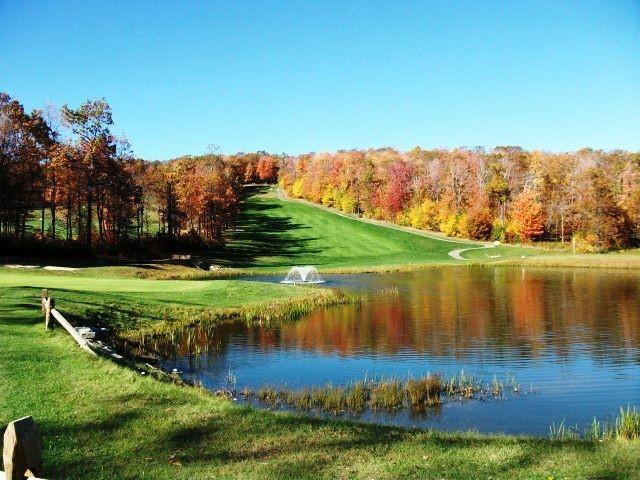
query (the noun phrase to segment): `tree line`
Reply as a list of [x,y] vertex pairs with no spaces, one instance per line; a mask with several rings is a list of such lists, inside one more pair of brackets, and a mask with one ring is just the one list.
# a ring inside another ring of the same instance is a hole
[[276,182],[279,158],[262,152],[227,156],[219,155],[185,156],[165,162],[152,162],[135,158],[127,141],[112,134],[113,121],[111,108],[105,100],[90,100],[75,108],[65,105],[59,110],[44,112],[39,109],[27,114],[19,101],[0,91],[0,245],[5,253],[92,252],[123,254],[140,253],[155,254],[181,248],[222,247],[225,242],[224,232],[230,228],[242,200],[244,183]]
[[102,99],[87,101],[75,109],[66,105],[60,109],[27,113],[22,105],[5,93],[0,93],[0,246],[3,252],[32,252],[36,249],[154,255],[176,249],[221,248],[244,199],[246,183],[278,183],[290,196],[333,207],[350,214],[384,220],[419,229],[440,231],[450,236],[509,242],[547,241],[564,243],[573,240],[580,251],[599,251],[640,245],[640,153],[584,149],[568,153],[527,151],[519,147],[507,146],[485,149],[424,150],[418,147],[405,153],[390,148],[303,154],[295,157],[258,152],[245,154],[186,156],[164,162],[136,159],[127,141],[112,133],[113,121],[110,105]]
[[450,236],[507,242],[549,241],[563,243],[573,239],[580,251],[598,251],[640,245],[640,154],[626,151],[607,152],[587,149],[569,153],[526,151],[520,147],[502,146],[488,151],[484,149],[424,150],[417,147],[407,153],[388,148],[307,154],[282,160],[278,182],[289,195],[338,209],[349,214],[384,220],[419,229],[439,231]]

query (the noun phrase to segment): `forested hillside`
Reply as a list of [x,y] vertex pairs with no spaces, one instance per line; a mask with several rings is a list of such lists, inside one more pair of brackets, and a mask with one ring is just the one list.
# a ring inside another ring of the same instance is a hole
[[526,151],[519,147],[499,147],[488,151],[484,149],[426,150],[417,147],[407,153],[389,149],[312,154],[284,160],[280,172],[280,184],[291,196],[334,207],[344,212],[393,222],[421,229],[438,230],[451,236],[511,242],[545,241],[564,242],[574,239],[579,250],[590,251],[613,249],[636,245],[640,242],[640,154],[623,151],[604,152],[587,149],[569,153]]

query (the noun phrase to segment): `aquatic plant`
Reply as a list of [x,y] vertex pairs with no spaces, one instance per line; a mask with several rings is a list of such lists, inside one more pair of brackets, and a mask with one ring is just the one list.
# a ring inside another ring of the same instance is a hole
[[564,418],[560,424],[556,425],[554,421],[550,427],[550,438],[555,440],[574,439],[578,439],[579,435],[577,426],[572,427],[566,426]]
[[323,390],[323,398],[322,409],[329,412],[334,413],[339,413],[343,411],[345,404],[345,400],[344,389],[340,387],[335,387],[329,386]]
[[405,389],[406,396],[409,406],[413,409],[421,409],[440,404],[441,400],[440,393],[443,388],[441,377],[428,375],[419,379],[409,379],[406,384]]
[[369,390],[366,385],[366,381],[360,381],[352,384],[346,391],[345,404],[347,409],[352,412],[357,413],[364,411],[365,408],[369,399]]
[[[270,405],[282,404],[300,410],[309,410],[314,409],[335,414],[346,412],[359,414],[369,407],[372,411],[396,412],[406,406],[415,412],[442,405],[443,396],[458,396],[462,398],[470,398],[475,395],[490,395],[499,396],[503,384],[496,376],[490,384],[484,384],[476,377],[462,372],[446,381],[442,376],[427,374],[418,378],[410,378],[404,383],[395,378],[375,380],[369,379],[354,382],[344,387],[330,384],[323,386],[296,390],[283,388],[277,391],[267,386],[260,389],[255,397],[258,401]],[[252,396],[243,394],[247,399]]]
[[391,412],[398,410],[403,406],[404,393],[401,382],[396,379],[392,379],[388,380],[382,380],[372,384],[370,395],[370,406],[374,411],[379,410],[385,410]]
[[614,426],[615,430],[615,438],[620,440],[625,439],[631,440],[636,439],[640,439],[640,411],[635,407],[627,406],[626,410],[621,406],[618,417],[616,418]]
[[552,439],[581,438],[591,441],[618,440],[635,440],[640,439],[640,411],[636,406],[632,407],[628,405],[627,408],[621,407],[618,415],[612,423],[602,423],[595,419],[581,431],[577,426],[573,427],[568,427],[564,425],[564,420],[559,425],[553,424],[550,428],[550,436]]
[[445,388],[447,395],[453,396],[456,395],[466,398],[472,398],[475,393],[482,392],[482,384],[481,380],[472,375],[469,375],[462,370],[459,374],[452,377],[446,382]]
[[262,387],[258,392],[258,398],[261,402],[272,405],[276,405],[278,400],[278,396],[277,391],[270,387]]
[[499,381],[496,375],[494,375],[490,387],[491,394],[494,396],[500,396],[502,393],[504,388],[502,382]]

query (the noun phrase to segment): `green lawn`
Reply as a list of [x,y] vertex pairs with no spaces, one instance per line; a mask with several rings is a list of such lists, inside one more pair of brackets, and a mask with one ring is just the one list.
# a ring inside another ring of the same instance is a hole
[[[198,389],[163,383],[102,359],[93,358],[81,351],[64,331],[45,332],[33,288],[11,287],[6,280],[0,288],[0,394],[0,425],[24,415],[33,415],[43,438],[46,477],[53,479],[108,479],[303,478],[519,478],[636,478],[640,467],[640,442],[612,442],[596,443],[464,434],[447,434],[333,421],[314,420],[298,416],[241,408]],[[140,283],[141,294],[147,293],[148,285]]]
[[[47,288],[56,300],[58,309],[71,318],[86,322],[107,324],[121,331],[128,332],[144,329],[161,327],[163,323],[176,322],[182,320],[195,321],[212,313],[263,306],[274,308],[285,303],[320,298],[330,301],[334,292],[324,289],[237,280],[158,280],[110,277],[89,277],[87,270],[82,270],[80,275],[75,272],[51,273],[41,270],[21,270],[0,268],[0,287],[6,297],[18,292],[28,292],[33,303],[38,300],[42,288]],[[107,268],[112,276],[115,272]]]
[[[489,249],[477,249],[479,242],[448,238],[438,234],[422,234],[365,222],[334,213],[326,208],[299,201],[278,199],[276,187],[259,189],[256,194],[246,199],[234,230],[227,234],[228,243],[224,253],[210,252],[207,256],[211,262],[226,267],[223,271],[215,274],[275,272],[285,273],[292,265],[316,265],[321,272],[348,272],[406,270],[432,265],[497,264],[530,264],[538,266],[640,268],[640,250],[602,254],[569,254],[566,250],[542,248],[533,246],[503,245]],[[153,262],[125,262],[100,265],[97,261],[75,261],[54,260],[39,262],[43,264],[70,265],[83,267],[83,271],[74,274],[93,277],[185,278],[189,279],[204,278],[213,276],[204,272],[167,263]],[[462,253],[463,261],[455,259],[448,255],[451,250],[472,248]],[[6,259],[6,263],[22,263],[16,259]],[[33,259],[24,259],[24,263],[32,263]]]
[[451,250],[475,245],[461,240],[455,243],[437,240],[389,228],[369,224],[299,202],[278,199],[272,191],[250,197],[245,204],[237,225],[237,230],[231,234],[228,248],[224,259],[214,259],[231,267],[247,269],[273,269],[282,270],[292,265],[316,265],[321,271],[362,270],[429,264],[444,264],[456,262],[446,253]]

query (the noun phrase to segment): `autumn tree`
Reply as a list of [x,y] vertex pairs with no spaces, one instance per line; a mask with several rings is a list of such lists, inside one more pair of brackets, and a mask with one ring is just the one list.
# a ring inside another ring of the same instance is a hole
[[587,185],[586,190],[583,194],[580,206],[580,220],[579,229],[585,236],[589,234],[593,236],[596,245],[603,249],[618,248],[629,243],[632,235],[632,226],[627,213],[617,201],[611,179],[606,176],[600,168],[591,168],[586,172]]
[[5,93],[0,93],[0,224],[4,232],[11,232],[23,239],[26,233],[26,222],[32,211],[42,205],[43,197],[44,176],[43,163],[54,140],[39,111],[35,111],[31,114],[26,114],[22,105]]
[[511,218],[516,232],[520,237],[523,242],[534,240],[542,236],[544,232],[544,224],[545,220],[544,216],[543,207],[537,199],[534,191],[528,188],[518,195],[512,205]]
[[273,183],[277,181],[277,175],[278,171],[276,159],[270,156],[261,156],[257,164],[256,173],[260,181],[269,183]]
[[99,100],[89,100],[76,109],[72,109],[66,105],[62,107],[62,117],[65,123],[76,136],[76,147],[80,154],[78,158],[83,176],[82,188],[85,196],[85,217],[84,240],[87,248],[91,249],[93,234],[93,215],[97,193],[106,177],[107,169],[106,165],[115,154],[116,149],[114,139],[109,128],[113,123],[111,109],[104,99]]

